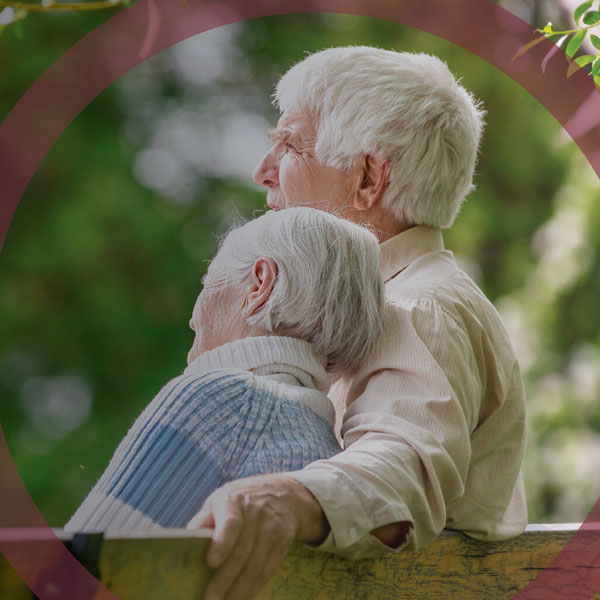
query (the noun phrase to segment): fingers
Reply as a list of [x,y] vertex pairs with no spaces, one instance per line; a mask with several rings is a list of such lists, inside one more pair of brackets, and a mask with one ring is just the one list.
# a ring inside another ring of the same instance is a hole
[[279,550],[275,549],[268,559],[259,575],[253,583],[248,588],[243,600],[251,600],[267,585],[283,561],[287,552],[288,548]]
[[214,492],[190,524],[214,524],[213,538],[206,557],[207,565],[216,570],[208,584],[204,595],[205,600],[245,600],[252,597],[261,590],[276,571],[300,529],[299,525],[298,490],[283,477],[272,474],[259,476],[228,483]]
[[[230,555],[238,549],[238,540],[242,537],[244,548],[248,545],[246,539],[248,535],[252,530],[252,524],[244,519],[242,508],[236,497],[232,500],[222,495],[222,502],[216,501],[213,511],[214,523],[214,530],[212,542],[207,553],[206,561],[209,566],[214,569],[218,568]],[[244,526],[246,529],[243,536],[241,536]]]
[[214,516],[212,510],[212,494],[206,500],[200,511],[188,522],[186,529],[214,528],[215,526]]
[[263,588],[276,571],[293,541],[293,530],[287,522],[278,518],[272,514],[265,514],[253,507],[248,507],[245,514],[246,523],[240,535],[238,546],[225,563],[217,573],[215,579],[219,578],[219,582],[227,582],[226,600],[243,600],[251,598]]
[[[211,579],[205,593],[205,600],[221,600],[222,598],[233,599],[240,596],[231,595],[231,587],[239,580],[239,576],[244,570],[255,550],[256,530],[256,522],[248,521],[239,528],[236,536],[236,541],[231,548],[230,539],[226,539],[229,534],[228,524],[224,525],[221,531],[223,535],[223,541],[216,539],[216,532],[209,552],[216,548],[212,560],[207,556],[207,564],[213,568],[213,563],[217,562],[214,556],[222,563]],[[221,544],[216,547],[215,542]],[[240,526],[237,524],[230,527]]]
[[264,588],[280,566],[292,543],[285,540],[280,540],[276,543],[268,546],[267,545],[258,543],[247,564],[236,580],[229,593],[228,600],[250,600],[256,596],[262,588]]

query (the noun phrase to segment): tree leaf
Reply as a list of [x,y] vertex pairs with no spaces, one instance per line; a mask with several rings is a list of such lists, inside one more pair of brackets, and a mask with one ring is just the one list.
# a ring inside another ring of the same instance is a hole
[[567,78],[571,77],[576,71],[590,63],[594,61],[596,57],[592,55],[583,55],[574,59],[569,66],[567,72]]
[[587,25],[592,25],[600,22],[600,11],[595,10],[597,11],[590,11],[585,14],[583,18],[583,23]]
[[520,48],[520,50],[512,57],[512,61],[519,57],[536,45],[543,41],[547,39],[545,36],[541,36],[532,40]]
[[545,73],[546,67],[549,61],[552,57],[557,52],[568,36],[564,34],[558,41],[550,50],[546,55],[542,61],[541,66],[542,72]]
[[575,10],[573,14],[574,14],[574,19],[576,24],[578,24],[581,17],[586,11],[590,9],[593,3],[593,0],[587,0],[578,6]]
[[567,45],[566,52],[567,56],[572,58],[577,51],[578,51],[586,36],[587,31],[583,30],[577,32],[571,39]]
[[585,66],[591,62],[593,62],[597,57],[593,55],[582,55],[576,58],[575,59],[575,63],[581,67]]
[[600,58],[597,58],[592,65],[592,69],[591,73],[594,78],[595,78],[600,75]]
[[567,70],[567,75],[566,73],[567,78],[570,78],[575,72],[581,68],[575,61],[572,61],[569,66]]
[[590,40],[594,47],[598,49],[600,49],[600,37],[597,36],[593,34],[590,35]]

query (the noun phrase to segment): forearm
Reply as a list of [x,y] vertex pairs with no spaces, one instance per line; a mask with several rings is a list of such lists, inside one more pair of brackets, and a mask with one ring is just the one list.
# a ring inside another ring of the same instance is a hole
[[461,478],[450,460],[443,460],[441,449],[435,460],[422,459],[411,447],[399,440],[370,440],[366,435],[363,440],[333,458],[311,464],[301,471],[288,474],[307,487],[317,499],[329,522],[331,533],[319,548],[351,559],[382,556],[391,551],[397,551],[403,548],[418,549],[436,537],[444,527],[446,519],[446,503],[450,503],[463,492]]
[[[305,486],[294,479],[288,478],[292,486],[296,489],[295,493],[298,501],[300,513],[305,516],[302,530],[298,535],[297,540],[315,546],[321,545],[327,537],[331,529],[324,511],[316,498]],[[405,540],[411,525],[407,522],[397,522],[380,526],[369,532],[383,544],[392,548],[400,546]]]

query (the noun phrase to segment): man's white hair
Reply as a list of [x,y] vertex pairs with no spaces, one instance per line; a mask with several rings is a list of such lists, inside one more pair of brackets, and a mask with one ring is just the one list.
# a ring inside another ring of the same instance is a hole
[[317,130],[316,157],[321,164],[347,170],[361,154],[376,154],[390,162],[390,182],[383,198],[383,205],[408,225],[427,225],[444,228],[451,226],[466,196],[473,188],[473,176],[482,129],[484,112],[477,101],[456,81],[444,62],[432,55],[382,50],[370,47],[344,47],[327,49],[309,56],[294,66],[280,79],[275,92],[275,102],[282,112],[305,110],[315,119]]
[[379,247],[375,235],[365,228],[322,211],[306,207],[297,207],[279,211],[271,211],[228,233],[222,241],[215,260],[231,281],[241,283],[247,280],[257,259],[270,257],[277,263],[278,271],[273,290],[268,300],[259,312],[247,319],[248,325],[254,325],[270,333],[295,337],[312,343],[314,350],[324,359],[332,372],[353,371],[361,365],[381,334],[384,291],[379,262]]

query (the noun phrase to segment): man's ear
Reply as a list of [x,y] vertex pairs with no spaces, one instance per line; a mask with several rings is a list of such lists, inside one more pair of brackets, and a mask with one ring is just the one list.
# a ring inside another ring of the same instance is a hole
[[378,152],[371,154],[363,154],[360,158],[360,165],[358,186],[354,195],[354,207],[360,211],[365,211],[371,209],[383,196],[389,182],[389,160],[383,160]]
[[267,301],[273,290],[278,271],[277,264],[273,258],[269,257],[261,257],[254,263],[250,276],[250,288],[245,299],[242,315],[244,319],[256,314]]

